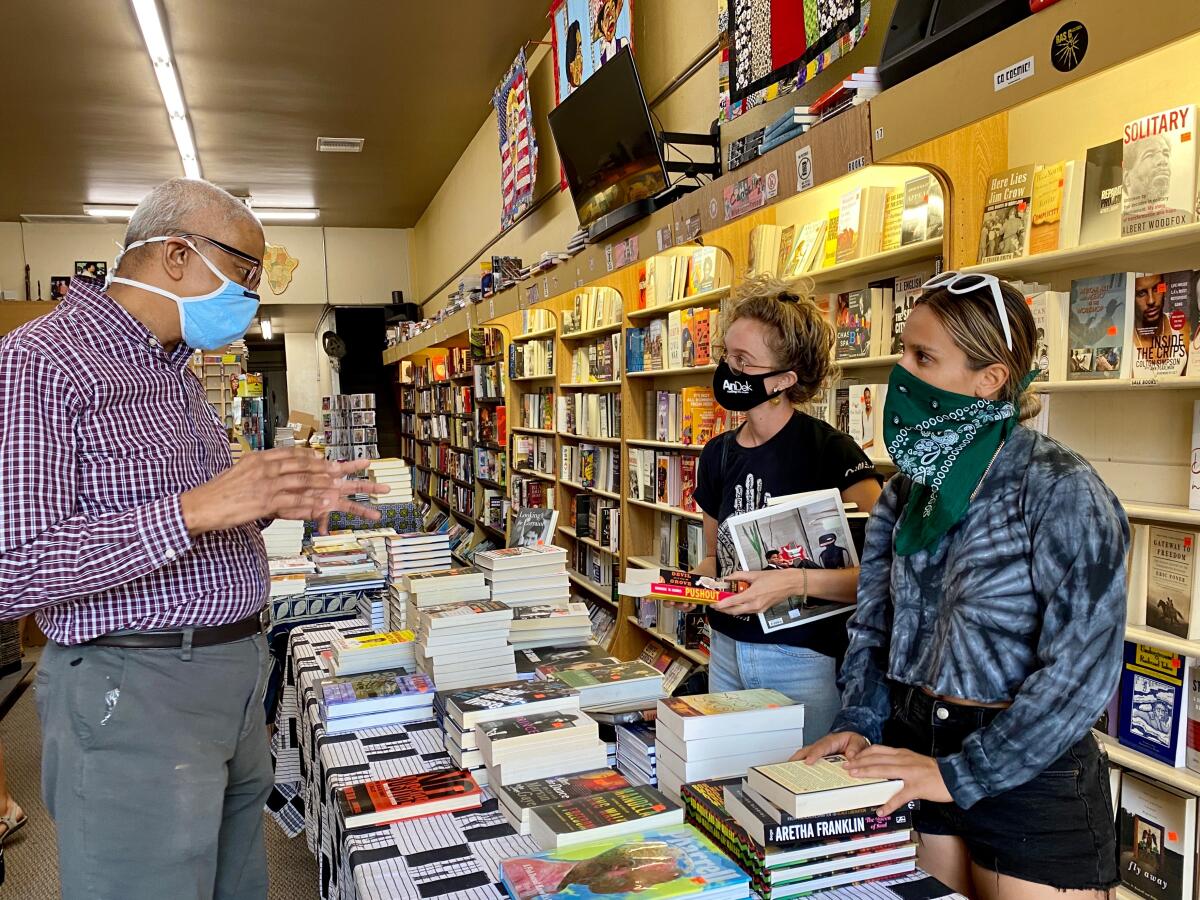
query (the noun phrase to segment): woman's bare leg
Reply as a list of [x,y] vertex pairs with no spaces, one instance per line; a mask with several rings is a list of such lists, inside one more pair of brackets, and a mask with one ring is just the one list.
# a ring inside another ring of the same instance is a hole
[[974,882],[975,890],[972,895],[978,900],[1113,900],[1116,891],[1092,890],[1062,890],[1046,885],[1031,882],[994,872],[972,863],[971,874]]
[[976,898],[973,886],[970,857],[966,846],[962,839],[952,836],[918,834],[918,865],[925,871],[952,889],[970,898]]

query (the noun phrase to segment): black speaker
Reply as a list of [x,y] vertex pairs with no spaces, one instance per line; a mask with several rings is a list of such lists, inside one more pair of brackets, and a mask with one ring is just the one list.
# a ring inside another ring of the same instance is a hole
[[420,305],[415,303],[407,302],[391,304],[385,308],[385,325],[395,325],[404,322],[416,322],[424,318]]
[[1029,0],[898,0],[893,12],[879,67],[879,75],[884,88],[888,88],[929,68],[1030,16]]

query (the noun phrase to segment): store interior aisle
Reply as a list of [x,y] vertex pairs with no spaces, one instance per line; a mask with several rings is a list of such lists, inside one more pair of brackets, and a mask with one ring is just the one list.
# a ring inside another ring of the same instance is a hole
[[[9,788],[29,817],[29,822],[6,848],[7,880],[0,888],[0,898],[18,898],[22,900],[57,900],[60,896],[57,869],[57,850],[54,826],[41,800],[40,789],[41,738],[31,676],[23,693],[0,721],[0,739],[3,743]],[[290,841],[268,816],[265,824],[270,882],[269,900],[305,900],[317,897],[318,874],[315,860],[307,847],[304,835]]]

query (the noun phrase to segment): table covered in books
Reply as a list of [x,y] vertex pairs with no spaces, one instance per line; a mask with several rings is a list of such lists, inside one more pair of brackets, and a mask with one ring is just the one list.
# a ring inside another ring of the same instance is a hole
[[[316,693],[317,683],[330,673],[329,649],[336,632],[349,636],[371,633],[370,624],[362,620],[302,626],[291,632],[284,684],[272,742],[276,785],[267,807],[282,829],[291,837],[303,831],[319,865],[321,898],[391,900],[398,898],[452,898],[456,900],[507,900],[499,869],[505,860],[533,855],[541,850],[533,838],[519,835],[504,817],[494,796],[484,787],[482,807],[381,825],[345,828],[334,797],[343,788],[374,780],[456,768],[445,747],[442,727],[434,720],[335,734],[327,733],[321,721]],[[919,872],[892,881],[867,883],[821,893],[827,900],[939,900],[958,897]]]

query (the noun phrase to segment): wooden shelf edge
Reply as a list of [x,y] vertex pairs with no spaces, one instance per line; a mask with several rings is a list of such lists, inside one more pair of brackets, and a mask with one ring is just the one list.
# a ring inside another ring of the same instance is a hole
[[515,336],[510,339],[510,343],[521,343],[548,337],[553,337],[557,331],[557,325],[544,329]]
[[563,340],[576,340],[608,334],[616,333],[622,330],[623,323],[618,322],[613,324],[598,326],[585,330],[574,332],[563,332],[558,336]]
[[653,449],[660,449],[675,450],[685,452],[694,452],[698,453],[703,451],[705,445],[699,444],[688,444],[664,441],[635,439],[628,439],[624,442],[631,446],[648,448]]
[[582,484],[559,477],[558,482],[565,486],[576,490],[590,492],[608,498],[618,500],[622,499],[620,495],[613,492],[601,489],[589,487],[584,487]]
[[1156,647],[1186,656],[1195,657],[1200,656],[1200,641],[1193,641],[1140,625],[1126,625],[1126,639],[1131,641]]
[[731,287],[727,286],[680,299],[669,303],[627,311],[625,316],[634,321],[641,319],[657,317],[661,314],[689,308],[716,304],[729,295]]
[[576,382],[565,382],[557,386],[562,389],[584,389],[614,387],[619,387],[622,383],[621,379],[607,381],[574,383]]
[[700,373],[710,373],[716,370],[718,364],[705,364],[707,365],[662,369],[644,370],[626,373],[626,378],[645,378],[679,376]]
[[1200,526],[1200,510],[1193,510],[1189,507],[1121,500],[1128,517],[1132,519],[1185,525]]
[[638,621],[636,616],[631,615],[626,618],[631,624],[655,640],[669,648],[669,649],[702,666],[707,666],[709,662],[709,657],[679,644],[672,638],[654,629],[649,628],[643,625]]
[[934,258],[943,253],[944,245],[943,238],[938,237],[915,243],[889,251],[835,265],[827,268],[806,272],[797,277],[808,277],[819,285],[826,283],[854,277],[861,274],[895,267],[903,264]]
[[582,442],[598,443],[615,445],[619,445],[622,439],[617,437],[604,437],[584,436],[562,432],[556,432],[557,435],[565,439],[574,440]]
[[630,497],[627,499],[629,503],[637,506],[697,521],[703,521],[703,514],[699,512],[694,513],[683,509],[669,506],[662,504],[644,501]]
[[1115,738],[1098,732],[1094,732],[1097,739],[1107,751],[1111,762],[1117,765],[1151,777],[1191,794],[1200,796],[1200,774],[1188,769],[1172,767],[1152,759],[1136,751],[1121,745]]
[[567,572],[569,581],[581,589],[590,593],[599,598],[612,604],[611,594],[606,592],[602,586],[595,585],[591,580],[574,570],[568,568]]

